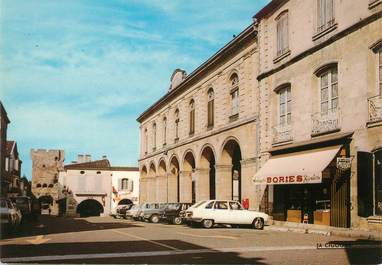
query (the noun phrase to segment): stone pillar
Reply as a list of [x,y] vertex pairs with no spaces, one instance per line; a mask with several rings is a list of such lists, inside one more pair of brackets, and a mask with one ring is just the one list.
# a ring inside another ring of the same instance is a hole
[[173,202],[177,202],[178,200],[177,196],[178,194],[177,179],[177,175],[175,174],[170,173],[169,175],[168,173],[168,202],[172,203]]
[[209,169],[199,168],[195,170],[196,184],[196,202],[203,200],[208,200],[210,197],[209,191],[210,193],[209,187],[210,183],[209,182]]
[[148,186],[147,191],[147,201],[150,202],[156,202],[156,177],[147,177],[148,181],[147,186]]
[[217,165],[215,166],[216,170],[215,176],[216,184],[216,199],[227,200],[231,200],[232,198],[232,165]]
[[250,209],[254,210],[258,210],[261,200],[262,190],[261,186],[257,185],[254,184],[253,180],[252,180],[256,171],[256,159],[254,158],[249,158],[251,159],[241,160],[241,197],[242,199],[247,198],[249,199],[249,205]]
[[143,203],[148,201],[147,192],[148,194],[147,187],[148,183],[147,178],[141,178],[140,181],[139,198],[139,203]]
[[191,203],[192,201],[192,171],[181,171],[180,174],[180,202],[185,203]]
[[157,200],[155,201],[162,203],[167,202],[167,175],[162,175],[164,176],[158,176],[157,179],[156,186],[156,190]]

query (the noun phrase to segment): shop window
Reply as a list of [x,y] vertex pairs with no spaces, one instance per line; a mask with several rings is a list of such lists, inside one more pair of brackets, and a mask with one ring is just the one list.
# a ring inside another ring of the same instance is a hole
[[278,16],[276,20],[277,26],[277,57],[281,56],[288,52],[289,50],[288,30],[288,13],[289,12],[285,11]]
[[335,22],[334,11],[334,0],[317,0],[317,32],[322,32],[331,27],[334,26]]
[[358,215],[362,217],[367,217],[373,215],[373,171],[372,173],[373,167],[373,157],[372,153],[366,152],[357,152],[357,179],[358,201]]
[[209,129],[210,128],[214,126],[214,92],[213,88],[210,88],[208,91],[208,121],[207,125]]
[[189,108],[189,123],[190,121],[189,128],[189,135],[193,135],[195,131],[195,103],[193,99],[190,101]]

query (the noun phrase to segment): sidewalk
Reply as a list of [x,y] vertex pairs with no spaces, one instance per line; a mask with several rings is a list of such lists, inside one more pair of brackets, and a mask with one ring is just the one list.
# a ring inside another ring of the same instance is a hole
[[277,221],[273,221],[273,225],[265,226],[264,230],[274,231],[291,232],[301,233],[318,234],[329,236],[333,235],[347,237],[364,239],[375,240],[382,240],[382,232],[356,229],[346,228],[342,228],[326,226],[322,225],[306,224],[290,222]]

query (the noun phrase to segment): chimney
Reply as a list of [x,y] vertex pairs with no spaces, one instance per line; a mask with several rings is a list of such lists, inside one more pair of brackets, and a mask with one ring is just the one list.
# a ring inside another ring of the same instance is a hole
[[84,161],[84,155],[80,154],[78,154],[77,159],[78,164],[79,163],[83,163]]
[[108,158],[107,157],[106,155],[102,155],[102,159],[104,160]]
[[91,162],[91,155],[90,154],[86,154],[85,157],[85,162]]

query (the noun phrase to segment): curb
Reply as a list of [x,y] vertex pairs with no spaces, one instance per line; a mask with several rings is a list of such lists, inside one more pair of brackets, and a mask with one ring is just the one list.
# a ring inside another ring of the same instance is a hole
[[286,227],[276,226],[272,225],[270,226],[266,226],[263,230],[271,231],[286,232],[290,232],[308,234],[317,234],[327,236],[338,236],[354,238],[358,238],[372,240],[382,240],[382,234],[377,232],[361,231],[356,231],[352,230],[346,231],[326,230],[312,229],[306,228]]

